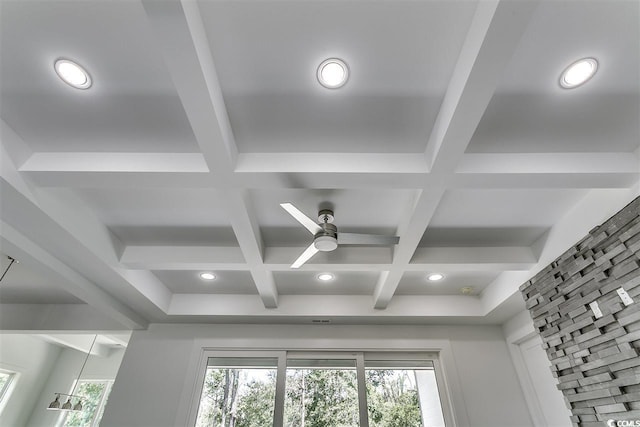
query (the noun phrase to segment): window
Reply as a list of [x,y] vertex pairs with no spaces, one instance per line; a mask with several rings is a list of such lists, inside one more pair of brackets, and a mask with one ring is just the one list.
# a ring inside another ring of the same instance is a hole
[[273,423],[277,367],[277,358],[225,358],[213,357],[208,359],[207,366],[196,423],[196,427],[224,426],[237,427],[270,427]]
[[359,415],[356,364],[356,360],[308,359],[290,359],[287,361],[286,380],[285,413],[284,427],[311,426],[326,426],[359,427]]
[[65,412],[62,416],[62,422],[60,425],[64,427],[95,427],[99,425],[113,384],[113,380],[98,381],[100,380],[79,380],[70,393],[79,396],[83,396],[82,403],[83,407],[83,411],[73,411]]
[[8,370],[0,369],[0,409],[3,408],[3,405],[9,396],[9,390],[16,376],[16,373]]
[[190,425],[198,427],[316,427],[320,426],[343,427],[444,427],[448,418],[441,403],[441,391],[438,386],[442,382],[438,369],[437,353],[414,354],[359,352],[212,352],[205,352],[206,367],[202,365],[205,374],[201,386],[199,402],[195,402]]
[[436,381],[435,372],[431,361],[401,361],[379,360],[365,360],[367,397],[368,401],[369,423],[371,427],[401,426],[432,427],[443,427],[445,424]]

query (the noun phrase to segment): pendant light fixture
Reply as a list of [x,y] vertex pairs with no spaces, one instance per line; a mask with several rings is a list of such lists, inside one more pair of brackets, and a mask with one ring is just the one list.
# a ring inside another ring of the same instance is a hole
[[[54,393],[56,397],[49,405],[47,409],[50,410],[77,411],[83,411],[82,399],[85,397],[74,394],[76,390],[86,364],[97,339],[97,334],[96,334],[88,351],[78,375],[77,379],[72,390],[71,394],[61,393]],[[60,405],[60,396],[67,396],[67,400],[64,404]],[[72,399],[77,399],[77,402],[74,406],[72,403]]]

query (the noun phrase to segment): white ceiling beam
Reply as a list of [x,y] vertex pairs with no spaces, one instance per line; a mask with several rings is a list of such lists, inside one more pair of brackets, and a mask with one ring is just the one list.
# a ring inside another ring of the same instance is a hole
[[204,188],[227,189],[233,188],[248,189],[317,189],[338,188],[361,189],[400,189],[421,188],[432,179],[423,173],[324,173],[320,172],[310,173],[282,172],[278,173],[256,172],[241,172],[232,174],[213,172],[208,173],[178,172],[155,172],[49,171],[32,171],[20,171],[39,187],[92,188],[113,188],[117,189],[134,187],[143,189],[148,188]]
[[[2,218],[5,224],[17,233],[32,242],[34,246],[52,254],[63,263],[73,266],[78,273],[88,278],[94,283],[107,289],[109,294],[115,294],[150,319],[163,314],[168,307],[171,294],[165,286],[150,276],[144,282],[140,276],[135,278],[136,283],[129,282],[118,261],[118,254],[122,249],[121,243],[112,235],[104,224],[96,218],[94,213],[82,203],[70,189],[47,189],[38,191],[36,203],[28,199],[1,177],[0,188],[3,197]],[[4,237],[6,231],[0,230]]]
[[95,331],[127,331],[131,329],[145,329],[147,326],[146,322],[138,325],[130,322],[125,323],[118,321],[115,317],[100,310],[96,310],[96,306],[85,304],[0,304],[0,323],[2,327],[1,333],[34,333],[61,332],[66,331],[76,333],[84,332],[89,333],[95,333]]
[[[92,355],[100,357],[108,357],[111,353],[111,348],[98,341],[95,335],[75,334],[39,334],[38,336],[46,341],[50,342],[85,353],[90,353]],[[96,338],[96,342],[92,343],[94,338]]]
[[32,182],[19,174],[18,167],[27,159],[32,155],[30,150],[19,136],[0,118],[0,176],[21,193],[25,197],[34,203],[36,201]]
[[131,336],[131,332],[126,332],[124,333],[109,333],[101,334],[101,339],[109,343],[122,347],[127,347]]
[[440,295],[420,296],[397,296],[385,311],[380,311],[372,307],[369,295],[341,295],[338,299],[333,295],[280,295],[278,309],[268,309],[263,306],[257,296],[247,295],[232,295],[174,294],[169,314],[177,316],[230,316],[236,318],[247,317],[261,317],[275,319],[285,316],[296,316],[308,318],[345,317],[353,318],[374,317],[378,318],[393,317],[411,318],[412,317],[423,318],[449,316],[459,316],[464,317],[485,315],[479,298],[466,296],[444,296]]
[[517,47],[531,17],[537,6],[537,1],[486,0],[479,2],[433,128],[425,154],[433,172],[448,172],[455,168],[468,145],[491,99],[507,65]]
[[[148,321],[101,288],[77,272],[73,270],[3,221],[0,225],[0,241],[3,252],[9,254],[45,277],[56,277],[56,282],[63,285],[66,291],[86,302],[91,308],[97,319],[102,317],[97,313],[103,313],[128,329],[143,329],[148,325]],[[1,322],[3,329],[7,329],[8,322]],[[84,325],[78,325],[75,327],[84,327]],[[38,328],[42,328],[41,324]]]
[[462,155],[455,173],[462,174],[468,173],[479,174],[571,174],[626,174],[631,173],[640,174],[638,167],[639,158],[634,153],[470,153]]
[[373,294],[374,307],[378,309],[385,309],[391,300],[402,277],[403,270],[410,261],[438,205],[444,193],[444,189],[422,190],[413,204],[406,210],[407,214],[401,223],[397,231],[400,239],[394,250],[392,266],[388,273],[382,273]]
[[28,177],[31,182],[41,188],[67,188],[71,189],[88,188],[122,189],[135,188],[144,189],[163,188],[216,188],[228,178],[227,174],[180,172],[121,172],[111,171],[107,172],[97,171],[20,171],[21,175]]
[[[368,265],[376,270],[380,268],[380,265],[391,264],[392,258],[392,252],[390,248],[386,247],[354,247],[342,246],[331,252],[320,252],[315,255],[306,263],[298,269],[302,271],[307,270],[316,271],[328,267],[329,265],[337,267],[351,265]],[[307,247],[266,247],[265,252],[264,261],[265,267],[269,269],[288,271],[291,265]]]
[[152,29],[158,41],[170,74],[203,155],[210,170],[220,172],[231,172],[236,161],[237,150],[209,45],[197,2],[173,0],[160,1],[154,0],[143,0],[142,4],[147,14]]
[[263,257],[264,245],[252,204],[247,190],[225,191],[222,198],[225,204],[232,227],[259,294],[266,308],[274,308],[278,306],[278,294],[272,273],[264,268]]
[[547,173],[473,173],[454,174],[449,180],[448,189],[546,189],[550,190],[559,189],[626,189],[638,182],[639,174],[635,172],[611,173],[597,173],[559,173],[555,174]]
[[[418,247],[409,264],[404,267],[406,271],[426,271],[435,270],[447,272],[460,271],[512,271],[529,270],[537,261],[531,249],[526,247]],[[198,270],[203,269],[241,271],[248,271],[251,267],[246,262],[239,247],[177,246],[127,246],[120,260],[126,268],[150,270]],[[391,249],[384,247],[342,247],[330,253],[319,253],[297,271],[388,271],[392,266]],[[266,247],[263,266],[266,271],[291,271],[290,265],[305,248],[301,247]]]
[[[433,128],[425,153],[432,175],[446,176],[456,167],[464,153],[487,106],[497,86],[503,71],[517,46],[537,3],[533,1],[522,2],[500,1],[485,1],[479,2],[473,19]],[[394,257],[394,265],[388,274],[382,274],[373,295],[374,307],[380,309],[386,308],[394,294],[402,275],[402,266],[407,264],[415,251],[444,192],[444,186],[437,189],[423,191],[408,221],[404,223],[406,230],[400,233],[401,239]]]
[[[157,188],[260,189],[319,189],[334,188],[357,189],[419,189],[445,185],[442,176],[419,173],[294,173],[285,172],[275,173],[244,172],[236,173],[230,178],[228,174],[179,172],[166,173],[162,172],[34,171],[21,171],[21,175],[27,177],[31,183],[43,188],[58,187],[73,188]],[[627,171],[619,171],[599,172],[595,171],[574,172],[562,173],[493,173],[488,171],[479,173],[455,173],[446,180],[446,188],[453,189],[498,188],[513,189],[547,188],[551,189],[628,188],[638,181],[639,172]]]
[[[42,211],[85,249],[84,255],[91,256],[94,264],[104,272],[104,280],[109,279],[111,286],[120,283],[120,289],[130,293],[134,290],[145,298],[145,304],[151,303],[161,311],[166,313],[172,292],[150,272],[139,272],[126,270],[121,267],[118,254],[122,252],[124,246],[95,215],[93,211],[82,202],[72,190],[64,189],[54,190],[40,191],[38,200]],[[56,246],[60,247],[62,242],[57,242]],[[96,280],[100,280],[98,275]]]
[[367,173],[384,174],[388,173],[401,174],[419,174],[428,172],[428,166],[423,157],[412,153],[242,153],[238,157],[236,172],[303,173]]
[[188,173],[201,174],[210,172],[201,153],[196,153],[87,153],[78,152],[50,153],[38,152],[31,155],[22,165],[19,169],[20,172],[107,172],[130,173]]
[[224,270],[248,270],[243,254],[239,247],[186,246],[127,246],[124,250],[120,259],[121,264],[132,269],[163,270],[217,269]]
[[4,152],[2,156],[7,155],[7,161],[9,158],[15,167],[20,167],[33,153],[32,149],[26,144],[22,138],[18,136],[12,128],[0,117],[0,141],[3,147]]
[[538,262],[530,247],[418,247],[415,252],[411,261],[411,265],[426,266],[444,268],[451,265],[455,269],[463,267],[471,271],[529,270]]
[[451,179],[451,186],[458,188],[624,188],[630,187],[640,176],[639,160],[635,153],[470,153],[463,156],[454,175]]

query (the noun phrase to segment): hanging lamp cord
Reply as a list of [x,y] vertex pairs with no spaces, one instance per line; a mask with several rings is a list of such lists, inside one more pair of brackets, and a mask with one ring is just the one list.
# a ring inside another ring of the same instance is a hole
[[94,337],[93,341],[86,356],[82,366],[79,372],[78,377],[74,386],[73,390],[71,394],[73,395],[74,394],[76,390],[86,364],[88,360],[95,343],[98,335],[96,334]]
[[10,263],[9,264],[5,270],[0,278],[0,282],[2,281],[7,273],[11,267],[16,261],[15,259],[10,256],[8,256],[8,259],[10,259]]

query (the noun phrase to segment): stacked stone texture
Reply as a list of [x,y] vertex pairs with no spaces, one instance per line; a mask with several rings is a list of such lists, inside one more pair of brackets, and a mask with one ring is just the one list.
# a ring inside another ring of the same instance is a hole
[[[574,426],[588,427],[593,426],[603,427],[607,420],[640,420],[640,196],[557,259],[520,288],[551,364],[552,374],[556,377],[566,403],[572,413],[571,420]],[[635,301],[630,305],[625,307],[616,290],[622,286]],[[604,316],[597,319],[588,304],[596,300]]]

